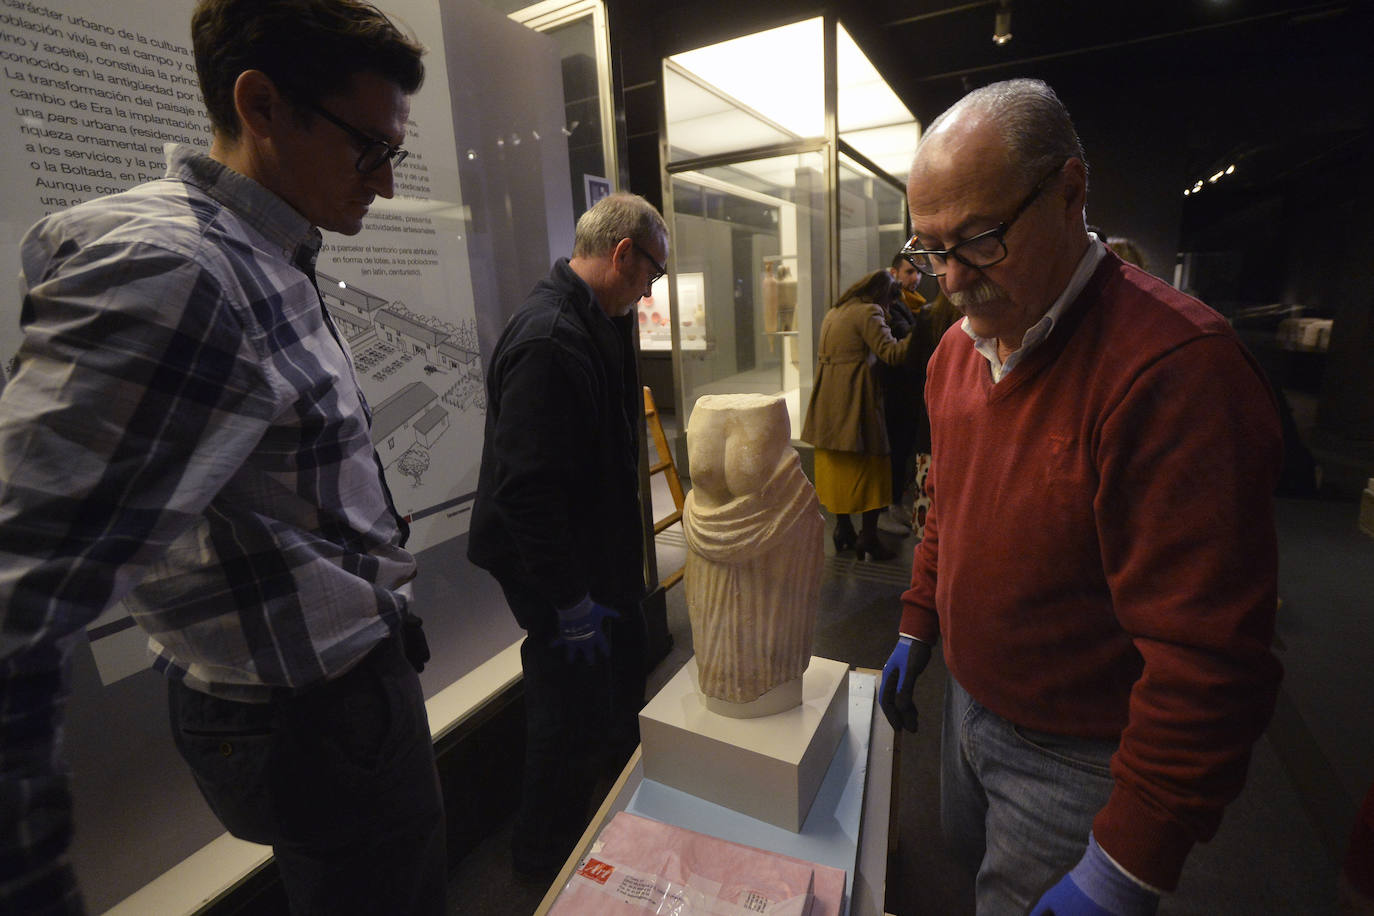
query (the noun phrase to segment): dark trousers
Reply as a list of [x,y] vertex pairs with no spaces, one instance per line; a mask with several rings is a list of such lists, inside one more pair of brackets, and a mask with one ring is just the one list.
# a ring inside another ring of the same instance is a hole
[[445,822],[429,727],[418,677],[394,637],[384,641],[341,677],[293,695],[284,691],[271,703],[244,703],[213,697],[169,680],[169,707],[174,740],[214,813],[233,836],[271,846],[294,916],[391,913],[444,914],[446,878]]
[[916,442],[919,419],[918,408],[909,399],[901,397],[902,389],[897,388],[887,393],[885,404],[885,422],[889,440],[892,481],[892,504],[900,504],[905,490],[912,477],[910,463]]
[[[568,856],[594,812],[598,783],[613,779],[639,742],[638,714],[643,705],[646,676],[646,635],[642,612],[637,608],[617,608],[622,617],[605,623],[611,656],[594,664],[567,661],[563,645],[549,645],[558,636],[551,607],[540,616],[550,619],[547,628],[529,629],[521,648],[526,726],[526,745],[521,799],[515,819],[512,849],[516,869],[536,875],[555,870]],[[539,601],[532,593],[502,583],[509,602]]]

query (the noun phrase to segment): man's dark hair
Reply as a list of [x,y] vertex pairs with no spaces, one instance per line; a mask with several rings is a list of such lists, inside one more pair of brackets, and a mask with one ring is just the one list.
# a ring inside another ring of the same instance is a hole
[[890,266],[893,269],[898,269],[904,264],[910,264],[900,252],[893,256]]
[[191,30],[196,67],[207,112],[215,132],[236,140],[241,129],[234,103],[234,86],[240,74],[248,70],[261,70],[299,110],[335,94],[347,91],[352,76],[369,71],[397,84],[407,95],[416,92],[424,79],[423,49],[415,39],[403,34],[379,9],[363,0],[199,0],[192,17]]

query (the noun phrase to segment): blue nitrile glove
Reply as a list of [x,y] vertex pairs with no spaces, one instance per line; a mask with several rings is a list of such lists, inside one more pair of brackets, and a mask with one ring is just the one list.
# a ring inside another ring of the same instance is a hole
[[588,594],[572,607],[557,609],[560,635],[549,644],[555,646],[561,643],[565,646],[566,660],[571,663],[581,658],[589,664],[608,657],[610,650],[603,628],[605,618],[618,619],[620,615],[615,611],[597,603]]
[[1152,916],[1157,912],[1159,896],[1134,881],[1109,859],[1091,834],[1088,847],[1080,862],[1042,897],[1030,912],[1029,916]]
[[912,697],[915,680],[927,666],[931,653],[931,645],[903,634],[884,666],[880,682],[879,703],[887,719],[895,731],[904,728],[914,733],[918,727],[918,713]]

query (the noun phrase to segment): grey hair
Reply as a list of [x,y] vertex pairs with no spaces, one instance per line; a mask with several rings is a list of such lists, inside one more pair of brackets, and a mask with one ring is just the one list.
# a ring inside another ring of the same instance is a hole
[[658,241],[666,242],[668,237],[667,226],[658,211],[641,196],[626,192],[617,192],[605,197],[584,213],[576,224],[573,257],[595,257],[607,254],[623,239],[627,238],[644,247]]
[[990,84],[970,92],[934,120],[924,134],[920,145],[953,115],[968,111],[983,115],[998,132],[1008,152],[1009,163],[1028,188],[1071,158],[1079,158],[1087,170],[1087,162],[1083,148],[1068,111],[1052,89],[1044,81],[1022,78]]

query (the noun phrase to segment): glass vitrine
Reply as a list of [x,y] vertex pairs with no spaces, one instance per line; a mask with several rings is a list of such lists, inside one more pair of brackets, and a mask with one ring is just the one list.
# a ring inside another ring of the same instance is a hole
[[825,211],[827,164],[824,155],[817,151],[742,161],[673,174],[671,182],[671,212],[675,259],[675,307],[679,386],[687,410],[701,395],[732,392],[786,393],[794,430],[799,429],[799,390],[812,376],[811,342],[815,316],[810,304],[825,295],[816,289],[818,276],[823,282],[827,248]]
[[867,271],[886,267],[905,240],[906,215],[902,178],[918,137],[918,125],[836,20],[820,16],[664,58],[664,209],[674,235],[669,274],[640,309],[641,347],[672,350],[677,409],[685,427],[693,405],[701,395],[733,392],[784,393],[796,436],[814,378],[815,344],[821,319],[839,291]]

